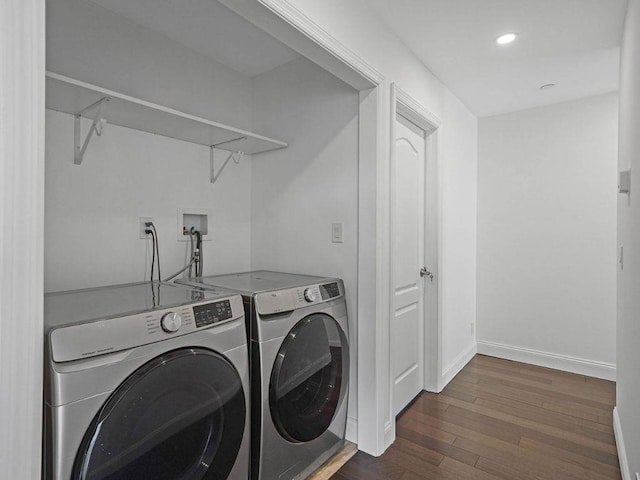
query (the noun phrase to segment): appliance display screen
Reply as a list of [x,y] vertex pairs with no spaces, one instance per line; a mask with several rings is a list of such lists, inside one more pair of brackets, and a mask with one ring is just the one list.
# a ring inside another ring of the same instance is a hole
[[199,328],[226,320],[232,318],[232,310],[229,300],[225,300],[193,307],[194,316],[195,316],[196,327]]
[[339,287],[337,282],[327,284],[319,286],[322,299],[325,300],[336,297],[340,295]]

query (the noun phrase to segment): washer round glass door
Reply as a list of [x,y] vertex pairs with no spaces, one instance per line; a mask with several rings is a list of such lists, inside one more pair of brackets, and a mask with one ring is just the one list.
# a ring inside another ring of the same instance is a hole
[[276,357],[271,376],[269,391],[269,402],[272,419],[279,433],[289,441],[298,443],[310,441],[318,437],[328,429],[346,393],[348,382],[348,344],[344,332],[333,318],[325,314],[313,314],[299,321],[286,336]]
[[183,348],[160,356],[142,366],[131,375],[112,394],[104,404],[86,433],[77,456],[72,480],[125,480],[143,479],[166,480],[225,480],[233,466],[241,444],[245,426],[246,406],[241,379],[233,365],[221,355],[202,348]]

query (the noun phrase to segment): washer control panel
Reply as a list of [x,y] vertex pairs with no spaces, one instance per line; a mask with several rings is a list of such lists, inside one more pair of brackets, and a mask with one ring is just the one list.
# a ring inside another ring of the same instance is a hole
[[255,298],[255,303],[257,311],[260,315],[265,315],[281,313],[324,302],[340,297],[344,295],[344,288],[341,281],[336,281],[323,284],[313,285],[257,294]]
[[63,362],[87,358],[128,349],[191,333],[237,319],[244,319],[244,310],[242,299],[238,294],[220,300],[200,302],[166,309],[146,312],[120,317],[100,319],[54,329],[50,333],[51,354],[55,362]]
[[203,305],[193,307],[195,318],[196,327],[200,328],[232,318],[232,310],[230,300],[224,300]]

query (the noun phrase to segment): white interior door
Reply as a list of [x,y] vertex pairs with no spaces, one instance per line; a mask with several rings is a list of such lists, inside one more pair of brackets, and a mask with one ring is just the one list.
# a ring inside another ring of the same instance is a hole
[[392,266],[393,312],[390,328],[391,342],[392,396],[392,407],[395,416],[423,390],[424,374],[424,286],[420,271],[424,265],[425,205],[425,161],[426,135],[424,131],[398,114],[395,123],[395,153],[393,161],[393,181],[392,227],[393,237]]

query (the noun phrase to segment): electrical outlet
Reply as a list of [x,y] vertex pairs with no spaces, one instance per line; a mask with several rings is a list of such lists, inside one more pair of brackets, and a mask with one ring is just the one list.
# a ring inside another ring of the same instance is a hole
[[146,223],[151,222],[153,222],[154,219],[151,217],[139,217],[139,238],[141,239],[145,239],[150,238],[149,234],[145,233],[145,231],[148,227],[147,228]]

